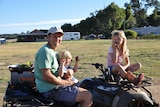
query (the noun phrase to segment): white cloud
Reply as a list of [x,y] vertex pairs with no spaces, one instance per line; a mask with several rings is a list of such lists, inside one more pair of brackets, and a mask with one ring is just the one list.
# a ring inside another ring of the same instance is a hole
[[35,29],[48,29],[53,26],[60,26],[64,24],[65,23],[71,23],[72,25],[78,23],[85,18],[77,18],[75,19],[71,19],[57,20],[41,21],[41,22],[25,23],[16,23],[4,24],[0,24],[0,30],[1,28],[0,33],[0,34],[4,34],[15,33],[19,33],[24,32],[31,31]]
[[43,21],[39,22],[27,23],[17,23],[5,24],[1,24],[0,27],[15,27],[28,26],[34,26],[41,25],[45,25],[50,24],[48,25],[52,24],[56,24],[60,23],[58,24],[62,23],[60,24],[67,23],[75,23],[73,22],[77,23],[84,19],[85,18],[77,18],[75,19],[71,19],[57,20]]

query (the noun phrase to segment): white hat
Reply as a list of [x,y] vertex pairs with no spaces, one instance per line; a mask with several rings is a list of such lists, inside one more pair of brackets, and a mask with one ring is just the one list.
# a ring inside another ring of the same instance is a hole
[[52,27],[48,30],[47,35],[50,34],[60,33],[64,34],[62,29],[59,27]]

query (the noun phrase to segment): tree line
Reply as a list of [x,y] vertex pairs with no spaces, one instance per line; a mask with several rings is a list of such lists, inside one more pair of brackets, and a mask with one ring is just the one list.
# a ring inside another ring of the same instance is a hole
[[[99,34],[103,34],[107,36],[107,39],[110,35],[110,33],[112,30],[119,29],[124,30],[136,27],[153,26],[159,26],[160,24],[160,2],[157,0],[130,0],[130,3],[126,3],[124,4],[124,8],[120,8],[118,5],[113,2],[109,5],[105,7],[106,8],[100,10],[96,10],[96,11],[89,14],[91,15],[84,20],[81,20],[80,23],[73,25],[71,25],[70,23],[66,23],[60,27],[66,32],[69,31],[77,31],[81,32],[81,35],[87,35],[92,33],[97,35]],[[147,15],[147,11],[152,8],[153,8],[153,12],[149,15]]]

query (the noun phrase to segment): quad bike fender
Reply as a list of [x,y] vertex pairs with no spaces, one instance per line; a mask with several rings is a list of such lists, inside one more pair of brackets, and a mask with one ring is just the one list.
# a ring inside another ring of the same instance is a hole
[[132,102],[132,99],[136,99],[143,100],[148,102],[152,105],[153,105],[153,101],[149,98],[145,92],[142,92],[144,91],[130,93],[126,91],[124,91],[118,95],[115,96],[111,105],[111,107],[126,107],[127,105],[127,103],[128,105],[131,100]]

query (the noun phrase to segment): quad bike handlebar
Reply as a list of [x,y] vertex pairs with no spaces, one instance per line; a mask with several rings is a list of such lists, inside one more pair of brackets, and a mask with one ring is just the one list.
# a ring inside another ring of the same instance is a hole
[[99,68],[99,66],[103,66],[103,64],[97,63],[92,63],[92,65],[93,65],[97,68]]
[[92,63],[91,65],[95,66],[95,68],[100,70],[102,72],[103,76],[106,81],[111,82],[115,81],[115,80],[112,74],[111,73],[110,68],[105,67],[103,64],[99,63]]

